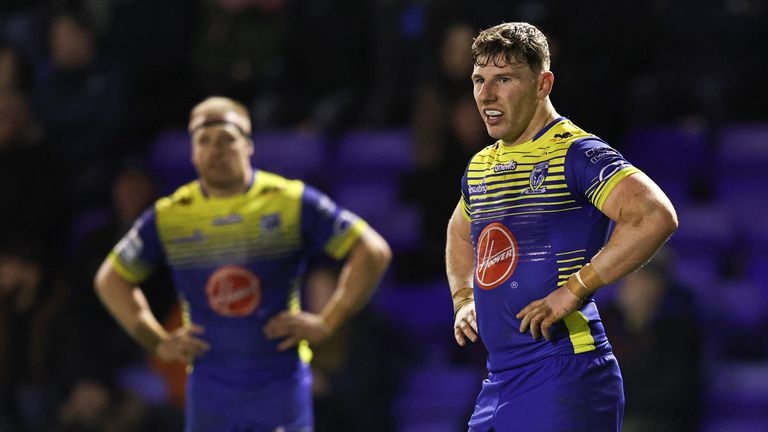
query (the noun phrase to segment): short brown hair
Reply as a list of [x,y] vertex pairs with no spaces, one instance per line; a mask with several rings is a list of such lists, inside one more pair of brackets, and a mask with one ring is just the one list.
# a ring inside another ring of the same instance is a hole
[[550,68],[550,53],[546,36],[537,28],[529,23],[521,22],[507,22],[481,31],[475,39],[472,46],[472,56],[474,64],[478,66],[485,66],[491,63],[497,66],[503,66],[510,63],[522,62],[528,64],[533,71],[537,73]]

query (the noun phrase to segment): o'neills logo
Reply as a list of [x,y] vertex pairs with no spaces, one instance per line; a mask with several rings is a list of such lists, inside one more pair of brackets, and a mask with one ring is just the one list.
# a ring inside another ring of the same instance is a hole
[[206,285],[206,293],[210,307],[216,312],[222,315],[232,317],[244,317],[254,311],[260,302],[262,293],[260,280],[249,270],[238,266],[224,266],[215,271],[210,277]]
[[515,237],[505,225],[495,222],[485,227],[480,234],[477,243],[477,256],[475,274],[476,282],[481,289],[488,290],[496,288],[509,278],[514,271],[519,258],[518,247]]
[[502,164],[496,164],[494,167],[494,172],[498,172],[515,170],[517,166],[517,162],[513,160],[509,162]]

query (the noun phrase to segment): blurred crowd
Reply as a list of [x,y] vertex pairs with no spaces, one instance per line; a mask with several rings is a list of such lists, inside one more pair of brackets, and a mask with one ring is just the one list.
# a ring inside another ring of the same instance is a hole
[[[449,292],[442,275],[445,224],[460,195],[459,182],[469,157],[490,142],[472,99],[470,45],[477,30],[505,21],[529,21],[540,27],[552,41],[555,101],[561,113],[622,151],[666,188],[681,213],[681,233],[659,259],[601,296],[604,319],[626,379],[628,431],[716,430],[717,424],[765,427],[768,417],[756,407],[768,400],[758,385],[719,398],[711,396],[739,377],[768,385],[768,286],[768,251],[754,239],[768,239],[768,225],[748,218],[727,233],[737,215],[723,215],[723,192],[752,191],[739,211],[768,207],[763,187],[768,185],[768,144],[760,140],[746,160],[756,165],[721,165],[719,155],[734,153],[722,143],[735,123],[768,140],[768,118],[761,95],[768,95],[768,63],[763,42],[768,39],[768,6],[760,0],[640,1],[621,7],[610,1],[597,1],[387,0],[4,0],[0,6],[0,183],[4,184],[0,228],[0,431],[179,431],[184,370],[153,363],[118,327],[93,295],[92,278],[98,264],[139,214],[167,189],[168,174],[152,163],[159,137],[183,131],[190,106],[209,95],[225,95],[250,107],[256,132],[271,131],[321,138],[324,163],[341,155],[345,138],[353,131],[405,131],[408,158],[395,169],[381,171],[372,190],[391,188],[393,205],[413,211],[412,228],[395,247],[395,265],[370,307],[338,337],[318,349],[315,364],[318,431],[415,431],[426,425],[460,431],[484,372],[482,347],[460,350],[451,344]],[[179,316],[169,276],[161,270],[143,287],[156,311],[171,325]],[[335,267],[319,263],[307,284],[306,307],[319,309],[335,277]],[[359,209],[337,196],[340,182],[370,181],[316,171],[305,178],[354,210]],[[467,394],[436,400],[419,392],[418,385],[448,385]],[[364,197],[381,217],[381,198]],[[734,176],[736,187],[718,180]],[[686,230],[686,225],[703,227],[699,233]]]

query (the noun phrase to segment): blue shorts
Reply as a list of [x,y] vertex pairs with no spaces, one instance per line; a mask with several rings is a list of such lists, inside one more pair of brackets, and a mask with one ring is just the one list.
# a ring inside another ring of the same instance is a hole
[[510,431],[545,432],[620,432],[624,406],[623,382],[617,361],[611,353],[593,352],[574,355],[556,356],[521,367],[495,374],[491,373],[483,383],[469,426],[470,432],[506,432]]
[[252,375],[224,375],[215,370],[208,371],[197,367],[189,377],[187,385],[187,397],[185,415],[185,432],[312,432],[314,423],[311,391],[312,377],[309,365],[303,364],[290,376],[255,380]]

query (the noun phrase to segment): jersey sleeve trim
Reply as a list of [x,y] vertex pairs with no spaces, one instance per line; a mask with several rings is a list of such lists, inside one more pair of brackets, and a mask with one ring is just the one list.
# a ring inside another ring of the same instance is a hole
[[151,269],[134,266],[131,270],[122,263],[117,252],[113,250],[108,256],[108,259],[117,273],[127,281],[133,284],[137,284],[145,280],[151,272]]
[[470,210],[469,209],[467,201],[462,194],[462,197],[460,201],[461,208],[461,212],[463,216],[466,220],[471,222]]
[[620,170],[608,179],[598,192],[592,199],[594,205],[600,210],[601,210],[611,192],[620,181],[633,174],[641,172],[639,169],[630,166]]
[[325,251],[328,255],[337,260],[345,258],[351,250],[353,246],[368,227],[368,224],[362,219],[358,218],[349,228],[349,232],[345,235],[341,236],[335,236],[325,245]]

